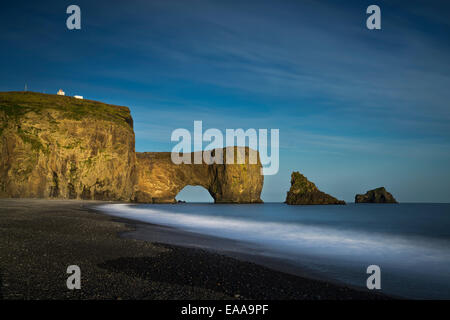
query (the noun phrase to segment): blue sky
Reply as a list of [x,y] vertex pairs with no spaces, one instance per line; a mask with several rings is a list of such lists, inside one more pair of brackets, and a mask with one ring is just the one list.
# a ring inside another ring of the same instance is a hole
[[[300,170],[322,190],[346,201],[353,201],[354,195],[383,185],[402,202],[450,202],[450,107],[450,15],[449,4],[444,1],[264,1],[97,1],[27,1],[2,6],[0,12],[0,43],[0,91],[22,90],[26,81],[30,91],[54,93],[61,87],[70,95],[79,94],[89,99],[129,106],[135,121],[136,151],[170,151],[174,145],[170,140],[171,132],[177,128],[193,129],[193,120],[203,120],[203,128],[280,128],[280,171],[276,176],[266,176],[262,197],[266,201],[283,201],[290,184],[290,172]],[[382,15],[382,30],[372,31],[365,28],[366,9],[369,4],[379,4]],[[66,9],[69,4],[79,4],[82,14],[82,30],[72,31],[66,29]],[[199,191],[183,193],[184,199],[199,200]]]

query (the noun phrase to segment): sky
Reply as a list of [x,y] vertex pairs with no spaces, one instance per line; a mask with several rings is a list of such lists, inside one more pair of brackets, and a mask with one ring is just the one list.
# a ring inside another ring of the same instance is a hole
[[[28,90],[55,94],[61,87],[68,95],[82,94],[85,98],[129,107],[134,119],[137,151],[170,151],[176,143],[170,141],[172,131],[178,128],[193,130],[194,120],[202,120],[205,128],[280,129],[280,168],[278,174],[265,177],[262,199],[267,202],[283,202],[290,187],[290,173],[299,170],[322,190],[340,199],[352,202],[355,195],[383,185],[401,202],[450,202],[450,36],[450,3],[446,1],[332,1],[299,0],[295,1],[172,0],[152,1],[60,1],[27,1],[2,3],[0,10],[0,91],[21,91],[27,83]],[[81,30],[68,30],[66,9],[71,3],[81,7]],[[366,8],[375,3],[381,8],[381,30],[368,30]],[[206,191],[193,188],[182,193],[183,200],[211,200]]]

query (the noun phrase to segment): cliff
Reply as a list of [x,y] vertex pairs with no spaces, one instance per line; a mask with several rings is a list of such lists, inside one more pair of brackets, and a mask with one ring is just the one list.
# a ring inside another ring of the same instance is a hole
[[355,197],[355,203],[398,203],[391,193],[387,192],[387,191],[384,187],[380,187],[372,190],[367,191],[364,195],[358,194]]
[[314,205],[337,204],[345,204],[345,202],[337,199],[321,191],[316,187],[314,183],[310,182],[307,178],[298,172],[293,172],[291,176],[291,187],[287,194],[286,200],[285,202],[290,205]]
[[134,190],[135,178],[135,157],[133,124],[129,109],[125,107],[115,106],[87,100],[80,100],[70,97],[27,92],[1,92],[0,97],[0,197],[15,197],[112,200],[129,200]]
[[[174,202],[176,194],[187,185],[197,185],[205,187],[217,203],[261,203],[260,195],[263,185],[263,177],[260,173],[262,163],[252,164],[208,164],[176,165],[172,163],[169,152],[151,153],[153,152],[135,153],[135,139],[132,119],[128,108],[87,100],[81,100],[70,97],[28,92],[2,92],[0,96],[0,197],[118,200],[155,203],[160,202]],[[235,148],[236,155],[240,154],[237,150],[243,151],[248,158],[249,148]]]
[[[257,164],[249,164],[248,159],[249,149],[241,147],[234,147],[235,157],[245,154],[245,164],[185,164],[175,165],[171,160],[171,154],[168,152],[148,152],[136,154],[137,162],[138,181],[134,200],[138,202],[161,203],[173,203],[177,194],[187,185],[202,186],[208,191],[216,203],[261,203],[260,195],[263,185],[263,175],[261,175],[261,164],[259,158]],[[193,160],[195,155],[192,153],[189,157]],[[222,151],[226,160],[226,150]]]

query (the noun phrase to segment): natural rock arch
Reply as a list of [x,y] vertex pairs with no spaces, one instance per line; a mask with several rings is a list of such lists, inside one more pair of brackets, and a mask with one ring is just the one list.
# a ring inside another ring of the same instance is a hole
[[[126,107],[110,105],[95,101],[75,99],[71,97],[28,92],[0,92],[0,198],[18,197],[25,198],[48,198],[156,202],[174,202],[176,194],[187,185],[199,185],[205,187],[216,202],[248,203],[261,202],[260,195],[263,184],[260,161],[256,164],[237,164],[209,165],[205,164],[179,165],[172,163],[170,153],[135,153],[135,138],[130,110]],[[245,147],[245,153],[248,157],[249,149]]]
[[[245,152],[245,158],[246,160],[244,164],[181,164],[177,165],[172,162],[170,152],[152,152],[136,153],[137,169],[138,179],[134,199],[136,202],[159,203],[172,203],[176,202],[175,197],[183,188],[189,185],[196,186],[202,186],[208,191],[216,203],[261,203],[260,195],[263,185],[263,176],[260,171],[262,167],[258,157],[258,164],[249,164],[248,159],[249,149],[246,147],[234,147],[236,156],[238,148]],[[226,153],[224,149],[224,158]],[[193,153],[191,157],[193,160]]]

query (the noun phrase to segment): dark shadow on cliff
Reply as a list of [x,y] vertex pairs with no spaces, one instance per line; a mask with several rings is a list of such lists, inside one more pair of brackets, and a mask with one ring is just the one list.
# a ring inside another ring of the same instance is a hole
[[155,257],[124,257],[102,263],[98,266],[113,272],[124,273],[132,277],[136,277],[151,281],[184,286],[197,287],[223,293],[231,297],[249,299],[379,299],[385,297],[378,295],[359,291],[345,287],[319,281],[307,279],[269,269],[252,263],[239,261],[235,259],[198,249],[183,248],[174,246],[160,245],[170,250]]

